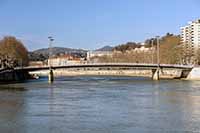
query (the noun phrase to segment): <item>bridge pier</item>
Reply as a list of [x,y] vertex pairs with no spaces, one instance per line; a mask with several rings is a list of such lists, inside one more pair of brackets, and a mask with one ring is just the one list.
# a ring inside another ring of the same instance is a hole
[[49,83],[52,83],[54,80],[54,76],[52,68],[51,70],[50,68],[48,77]]
[[152,80],[160,80],[160,74],[159,76],[160,70],[160,68],[156,68],[158,69],[152,69]]

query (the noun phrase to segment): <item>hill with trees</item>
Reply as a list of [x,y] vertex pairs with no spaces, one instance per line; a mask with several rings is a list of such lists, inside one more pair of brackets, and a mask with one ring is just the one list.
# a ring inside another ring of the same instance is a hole
[[[67,48],[61,47],[53,47],[52,50],[52,55],[55,56],[62,54],[71,54],[77,57],[86,57],[87,52],[86,50],[78,49]],[[29,59],[32,61],[43,61],[47,59],[48,59],[49,55],[49,48],[42,48],[44,49],[40,49],[30,52],[29,53]]]
[[113,49],[113,47],[109,46],[104,46],[104,47],[94,50],[97,51],[112,51]]
[[[121,44],[113,48],[113,56],[107,56],[99,57],[99,62],[124,62],[143,63],[156,63],[157,59],[156,52],[157,46],[156,48],[157,40],[156,38],[149,38],[151,39],[147,39],[143,45],[141,43],[129,42],[125,44]],[[167,34],[159,39],[160,49],[160,63],[165,64],[181,64],[183,60],[182,47],[180,44],[180,36],[167,33]],[[141,47],[148,48],[150,49],[146,51],[144,50],[134,50],[137,48],[142,48]],[[153,44],[153,48],[152,46]]]
[[128,42],[125,44],[121,44],[113,48],[113,50],[124,52],[130,50],[137,48],[138,48],[142,47],[141,43],[132,42]]

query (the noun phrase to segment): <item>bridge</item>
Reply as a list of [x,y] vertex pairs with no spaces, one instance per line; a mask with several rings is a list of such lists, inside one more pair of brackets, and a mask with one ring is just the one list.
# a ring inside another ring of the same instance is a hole
[[[83,71],[86,71],[94,68],[98,70],[100,70],[104,69],[108,71],[112,71],[113,69],[118,70],[125,70],[129,69],[129,71],[134,71],[132,70],[138,71],[151,70],[151,76],[153,80],[159,80],[160,78],[160,76],[163,70],[178,70],[181,72],[179,77],[186,77],[191,70],[192,70],[194,66],[190,65],[181,65],[163,64],[159,64],[161,65],[155,64],[148,64],[142,63],[144,64],[138,63],[89,63],[85,64],[71,64],[63,66],[50,66],[52,67],[47,66],[35,67],[31,66],[27,67],[22,67],[14,68],[15,71],[31,72],[45,70],[50,70],[49,73],[49,80],[53,80],[54,76],[53,75],[54,71],[60,69],[66,69],[64,70],[71,69],[83,69]],[[137,76],[136,74],[135,76]]]
[[[66,70],[73,69],[81,69],[87,73],[87,70],[93,69],[100,70],[104,69],[108,71],[117,70],[122,70],[137,71],[141,71],[150,70],[151,72],[151,76],[153,80],[159,80],[160,78],[160,76],[164,70],[177,70],[180,72],[179,76],[180,78],[184,77],[184,78],[188,76],[189,72],[191,72],[194,67],[193,65],[180,65],[166,64],[162,64],[158,65],[158,64],[132,63],[87,63],[85,64],[71,64],[63,66],[50,66],[52,67],[47,66],[43,66],[35,67],[37,66],[19,67],[13,68],[13,69],[9,71],[13,71],[19,73],[25,73],[32,72],[36,71],[49,70],[49,80],[52,81],[53,81],[54,77],[54,71],[57,70],[62,69]],[[0,74],[3,73],[9,70],[0,69]],[[136,74],[135,76],[137,76]]]
[[[177,69],[186,70],[190,70],[195,66],[191,65],[180,65],[164,64],[159,64],[161,65],[155,64],[147,64],[131,63],[89,63],[85,64],[71,64],[63,66],[51,66],[51,69],[55,69],[72,68],[106,68],[104,67],[110,68],[114,68],[112,67],[119,68],[127,68],[144,69],[157,69],[159,67],[161,69]],[[16,70],[33,71],[44,70],[48,70],[49,68],[49,66],[29,66],[27,67],[18,67],[14,69]]]

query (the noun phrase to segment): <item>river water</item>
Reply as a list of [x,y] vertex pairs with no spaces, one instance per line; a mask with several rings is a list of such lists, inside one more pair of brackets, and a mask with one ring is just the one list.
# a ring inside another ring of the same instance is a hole
[[200,132],[200,81],[191,81],[171,80],[153,81],[149,79],[128,77],[61,77],[56,79],[53,84],[49,84],[46,77],[36,81],[29,81],[25,83],[21,83],[5,85],[0,85],[0,133],[117,133],[150,132]]

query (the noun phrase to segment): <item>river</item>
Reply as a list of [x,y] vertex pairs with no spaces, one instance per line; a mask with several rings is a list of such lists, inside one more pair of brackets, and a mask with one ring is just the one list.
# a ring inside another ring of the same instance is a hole
[[0,85],[0,133],[81,133],[114,133],[153,132],[196,132],[200,131],[200,81],[163,80],[159,81],[154,81],[144,78],[122,77],[96,77],[84,76],[82,77],[64,77],[56,78],[54,84],[49,84],[46,77],[35,81],[28,81],[24,83],[20,83],[5,85]]

